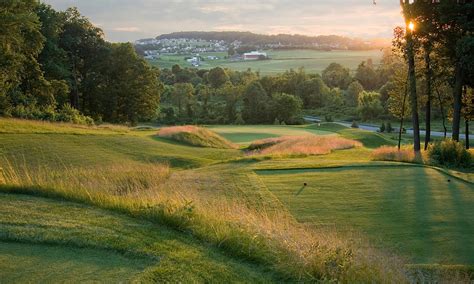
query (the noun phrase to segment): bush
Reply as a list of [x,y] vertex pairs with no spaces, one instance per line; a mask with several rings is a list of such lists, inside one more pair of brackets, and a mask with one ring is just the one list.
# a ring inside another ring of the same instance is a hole
[[380,132],[383,132],[381,133],[385,132],[386,129],[385,124],[386,123],[382,123],[381,127],[380,128]]
[[56,118],[56,121],[73,123],[75,124],[92,125],[94,124],[94,120],[90,117],[82,115],[79,110],[75,109],[75,108],[68,104],[65,104],[59,111]]
[[325,121],[328,122],[333,122],[333,119],[331,115],[325,115]]
[[351,125],[351,128],[359,128],[359,127],[358,123],[354,120]]
[[457,168],[468,168],[472,166],[473,159],[471,154],[464,148],[462,144],[451,139],[447,139],[443,141],[435,143],[429,146],[428,151],[428,156],[431,162],[431,163],[443,166]]
[[276,125],[280,125],[280,120],[279,122],[278,118],[275,118],[274,123],[272,124]]

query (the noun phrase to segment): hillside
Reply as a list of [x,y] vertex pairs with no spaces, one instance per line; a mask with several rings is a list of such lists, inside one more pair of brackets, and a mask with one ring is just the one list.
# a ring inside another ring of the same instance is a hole
[[[171,39],[190,39],[210,41],[223,41],[227,43],[239,42],[243,45],[257,46],[261,48],[269,47],[274,48],[302,48],[323,49],[327,48],[334,49],[363,50],[382,48],[387,46],[387,42],[379,40],[364,40],[335,35],[329,35],[311,36],[286,34],[270,35],[257,34],[249,32],[225,31],[221,32],[207,31],[189,31],[187,32],[176,32],[157,36],[156,40]],[[149,41],[150,39],[140,40],[143,41]]]
[[[0,177],[0,278],[9,280],[59,282],[72,278],[79,281],[159,281],[212,282],[216,280],[247,282],[290,282],[334,279],[343,282],[365,282],[376,279],[381,282],[406,282],[405,268],[419,275],[420,264],[458,264],[462,271],[474,263],[472,248],[466,246],[473,232],[472,218],[459,219],[474,213],[472,184],[461,178],[447,176],[445,172],[416,165],[370,161],[371,148],[360,147],[359,141],[368,146],[392,144],[390,139],[332,124],[293,126],[213,126],[212,131],[241,146],[241,150],[196,147],[156,136],[156,129],[144,130],[116,126],[96,127],[0,119],[0,161],[2,169]],[[250,157],[244,149],[257,139],[294,135],[332,140],[341,136],[356,140],[359,147],[330,153],[286,154],[284,150]],[[431,192],[427,181],[433,179],[441,187]],[[442,221],[436,218],[440,212],[449,212]],[[432,230],[439,230],[436,235],[428,234]],[[453,242],[440,242],[447,237]]]

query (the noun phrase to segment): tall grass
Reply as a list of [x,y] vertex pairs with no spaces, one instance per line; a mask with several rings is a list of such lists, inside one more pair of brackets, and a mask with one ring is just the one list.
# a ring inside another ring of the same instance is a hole
[[[26,166],[13,165],[5,161],[1,177],[2,191],[33,194],[76,201],[123,213],[169,226],[182,231],[188,232],[200,239],[221,248],[231,255],[250,260],[270,267],[289,279],[305,281],[318,280],[335,280],[342,282],[406,282],[402,261],[397,258],[384,254],[373,248],[359,236],[341,236],[334,230],[310,228],[298,223],[284,210],[277,211],[251,207],[237,198],[230,198],[224,194],[216,194],[211,190],[198,190],[203,185],[197,185],[202,177],[198,174],[185,180],[180,178],[181,173],[171,174],[167,165],[146,165],[128,164],[104,168],[65,168],[59,171],[44,168],[30,169]],[[225,183],[219,186],[225,188]]]
[[300,154],[307,155],[321,155],[328,154],[335,150],[349,149],[363,146],[360,142],[336,136],[322,136],[307,135],[303,136],[287,136],[258,140],[253,143],[247,148],[257,154],[286,155],[296,155]]
[[418,161],[412,148],[408,146],[401,148],[400,151],[397,147],[383,146],[376,149],[371,153],[372,160],[381,161],[394,161],[401,162],[414,163]]
[[187,126],[180,126],[168,127],[160,129],[158,135],[161,137],[167,138],[190,145],[195,146],[214,148],[229,149],[233,149],[237,147],[229,141],[224,138],[216,133],[207,129],[195,126]]

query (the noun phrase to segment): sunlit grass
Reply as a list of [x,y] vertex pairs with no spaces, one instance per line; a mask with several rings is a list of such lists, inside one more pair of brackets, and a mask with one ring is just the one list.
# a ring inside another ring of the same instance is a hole
[[271,138],[255,141],[247,148],[256,153],[266,155],[322,155],[331,153],[332,151],[339,150],[349,149],[363,146],[360,142],[336,136],[322,136],[307,135],[303,136],[287,136],[275,138]]
[[382,254],[368,245],[345,238],[330,230],[315,231],[299,224],[284,210],[266,210],[265,207],[257,208],[250,207],[237,198],[230,198],[225,195],[216,195],[214,191],[199,190],[193,183],[201,178],[198,173],[186,182],[179,178],[170,178],[167,166],[160,165],[136,167],[130,171],[126,164],[108,169],[102,168],[86,169],[64,169],[64,179],[59,179],[56,171],[50,171],[45,168],[34,171],[27,169],[15,169],[12,165],[3,169],[3,191],[14,193],[26,193],[55,198],[62,198],[128,214],[132,216],[166,225],[179,230],[191,232],[195,236],[220,248],[234,256],[267,265],[286,277],[293,279],[339,279],[343,281],[367,281],[371,279],[403,279],[402,266],[395,258]]

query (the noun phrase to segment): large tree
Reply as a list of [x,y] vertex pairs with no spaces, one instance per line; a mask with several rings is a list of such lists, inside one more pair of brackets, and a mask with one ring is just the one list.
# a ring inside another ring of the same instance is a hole
[[47,97],[50,90],[48,83],[44,79],[38,63],[37,58],[43,47],[44,38],[41,34],[40,29],[40,23],[38,18],[34,11],[37,6],[37,2],[33,0],[18,1],[12,0],[5,0],[0,2],[0,13],[1,17],[0,24],[0,114],[4,114],[9,108],[19,104],[32,105],[36,103],[40,96]]

